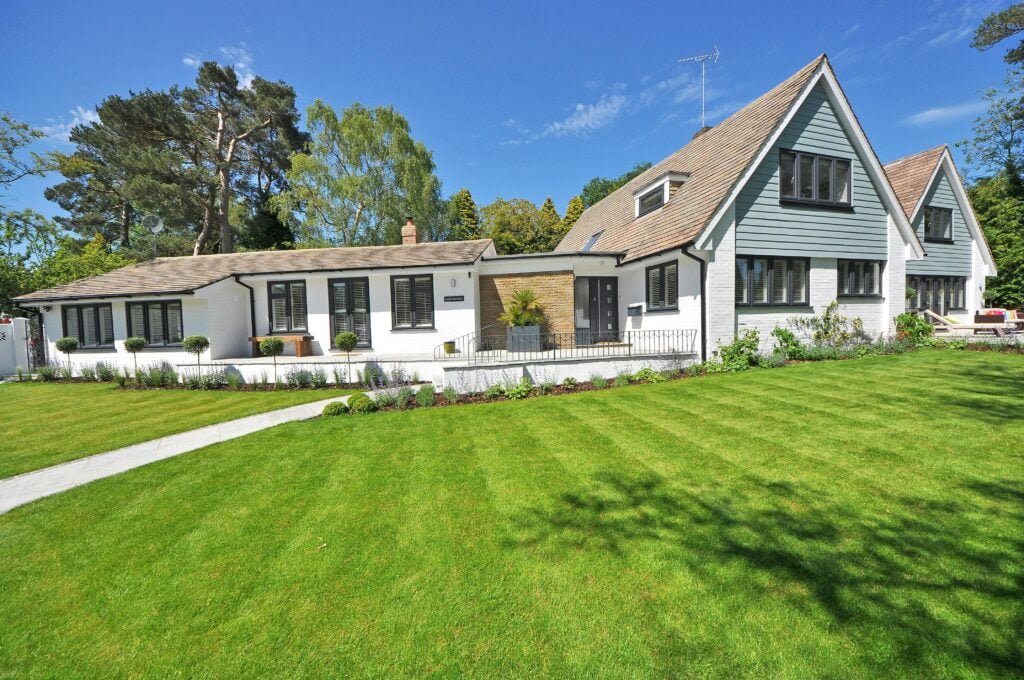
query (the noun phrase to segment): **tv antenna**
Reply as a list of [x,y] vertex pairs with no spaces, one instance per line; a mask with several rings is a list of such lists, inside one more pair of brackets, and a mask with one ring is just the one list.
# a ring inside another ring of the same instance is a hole
[[692,62],[699,62],[701,65],[701,128],[706,127],[705,114],[705,76],[706,64],[709,60],[714,63],[718,60],[720,53],[716,45],[712,52],[706,53],[701,55],[678,59],[679,63]]
[[157,258],[157,235],[163,231],[164,227],[162,219],[155,215],[148,215],[142,218],[142,226],[153,234],[153,244],[154,258]]

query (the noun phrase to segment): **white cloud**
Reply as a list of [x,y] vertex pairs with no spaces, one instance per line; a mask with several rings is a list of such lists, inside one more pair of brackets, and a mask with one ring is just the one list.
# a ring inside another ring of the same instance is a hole
[[218,51],[221,55],[222,59],[233,66],[238,76],[240,84],[244,88],[249,88],[255,77],[253,70],[253,57],[244,41],[237,46],[220,47]]
[[858,33],[861,28],[861,23],[856,23],[849,27],[842,35],[843,38],[848,38]]
[[99,116],[96,111],[79,105],[69,111],[71,119],[67,120],[63,117],[56,119],[48,119],[48,124],[40,126],[39,128],[50,140],[68,142],[71,130],[78,125],[86,125],[100,122]]
[[550,123],[544,127],[541,137],[562,137],[570,135],[579,136],[588,134],[613,123],[623,111],[629,100],[627,96],[620,94],[605,94],[596,102],[587,104],[578,103],[570,114],[561,120]]
[[197,68],[201,65],[202,61],[201,57],[190,53],[185,55],[182,59],[182,63],[186,66],[192,68]]
[[986,106],[984,101],[971,100],[957,104],[929,108],[906,117],[902,122],[911,125],[924,125],[936,123],[942,123],[974,116],[984,111]]
[[959,41],[973,33],[973,26],[961,26],[961,27],[950,29],[942,33],[927,41],[926,45],[931,47],[940,46],[951,44]]

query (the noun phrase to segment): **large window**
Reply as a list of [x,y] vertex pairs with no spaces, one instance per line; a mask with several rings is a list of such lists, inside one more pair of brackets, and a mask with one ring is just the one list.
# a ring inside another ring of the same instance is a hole
[[738,256],[736,260],[735,301],[737,305],[755,305],[794,306],[807,305],[809,300],[808,285],[809,260],[801,258],[778,258],[751,256]]
[[910,308],[916,310],[928,309],[939,314],[944,314],[950,311],[962,311],[966,309],[965,293],[966,289],[966,277],[908,276],[907,281],[907,286],[914,291],[908,302]]
[[638,203],[638,216],[642,216],[656,210],[664,205],[664,187],[660,186],[639,197]]
[[881,283],[882,263],[877,261],[838,260],[838,281],[837,292],[838,296],[881,296]]
[[306,295],[306,287],[303,281],[277,281],[268,283],[269,310],[271,325],[271,333],[284,333],[300,331],[304,332],[308,330]]
[[779,193],[782,200],[806,202],[829,205],[847,206],[851,205],[851,160],[785,150],[780,153],[780,175]]
[[670,262],[646,268],[646,306],[648,311],[673,310],[678,309],[678,266],[677,262]]
[[433,328],[434,323],[434,306],[433,279],[432,275],[419,275],[415,276],[393,276],[391,280],[392,292],[392,307],[393,329]]
[[369,347],[371,343],[369,303],[369,286],[367,278],[349,278],[329,280],[331,311],[331,340],[339,333],[347,331],[355,333],[358,338],[358,346]]
[[925,239],[929,241],[953,242],[952,209],[927,206],[924,209],[924,229]]
[[183,338],[182,306],[180,301],[163,301],[159,302],[131,302],[126,304],[128,337],[144,337],[148,346],[167,346],[180,345]]
[[80,348],[84,349],[107,348],[113,347],[114,339],[112,311],[112,304],[104,304],[80,305],[66,305],[62,306],[63,333],[64,337],[72,337],[78,340]]

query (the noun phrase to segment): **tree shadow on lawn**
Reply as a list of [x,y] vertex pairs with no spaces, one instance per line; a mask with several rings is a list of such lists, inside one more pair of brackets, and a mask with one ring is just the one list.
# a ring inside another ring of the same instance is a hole
[[[894,664],[925,674],[948,672],[950,658],[977,671],[1014,676],[1024,667],[1021,633],[1024,626],[1024,578],[1021,565],[1024,554],[1024,478],[972,484],[951,491],[949,501],[909,496],[859,499],[833,499],[826,490],[749,476],[731,487],[670,485],[665,478],[652,474],[635,477],[606,473],[595,476],[585,489],[561,494],[542,507],[531,508],[517,518],[512,545],[538,550],[555,560],[571,558],[570,552],[593,551],[629,560],[632,555],[653,553],[724,592],[750,595],[751,608],[762,598],[779,597],[799,611],[820,610],[846,634],[877,643],[863,658],[883,673]],[[738,563],[746,568],[738,579],[730,568]]]
[[955,366],[950,369],[947,375],[948,382],[955,387],[957,396],[948,402],[948,407],[964,409],[972,416],[989,423],[1003,424],[1024,418],[1024,357],[1021,357],[1021,370],[1013,371],[1004,371],[988,368],[980,370],[976,367],[964,366]]

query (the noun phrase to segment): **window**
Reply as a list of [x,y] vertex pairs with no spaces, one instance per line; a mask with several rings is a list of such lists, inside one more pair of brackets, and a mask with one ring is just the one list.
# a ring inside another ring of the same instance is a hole
[[183,332],[182,309],[180,301],[168,301],[164,302],[131,302],[126,304],[128,337],[141,337],[145,339],[148,346],[167,346],[180,345],[183,338]]
[[283,333],[308,330],[306,296],[306,287],[303,281],[268,282],[268,296],[271,333]]
[[584,252],[587,252],[591,250],[597,242],[603,233],[603,230],[590,236],[584,244],[581,250]]
[[908,301],[909,308],[916,310],[928,309],[939,314],[944,314],[952,310],[961,311],[966,309],[965,293],[966,289],[966,277],[945,277],[909,276],[907,280],[907,286],[915,291]]
[[64,337],[72,337],[78,340],[80,349],[113,348],[114,338],[112,312],[112,304],[106,304],[80,305],[66,305],[62,307],[63,333]]
[[925,239],[930,241],[953,242],[952,210],[948,208],[943,208],[926,206],[924,210],[924,229]]
[[830,205],[846,206],[850,205],[851,187],[850,189],[851,160],[785,150],[780,152],[779,193],[782,200],[796,201]]
[[646,268],[647,311],[668,310],[674,310],[678,308],[678,262],[671,262]]
[[877,261],[838,260],[838,276],[837,295],[842,296],[881,296],[881,275],[883,267],[882,263]]
[[736,258],[735,295],[736,305],[764,305],[785,306],[804,305],[808,304],[808,260],[797,258],[777,258],[741,256]]
[[433,279],[432,275],[418,275],[416,276],[393,276],[391,280],[392,290],[393,329],[432,328],[434,324],[434,310]]
[[367,278],[350,278],[329,280],[329,289],[331,308],[331,343],[337,334],[347,331],[355,333],[358,338],[358,346],[370,347],[369,283]]
[[660,186],[641,196],[638,200],[638,217],[656,210],[664,205],[664,186]]

